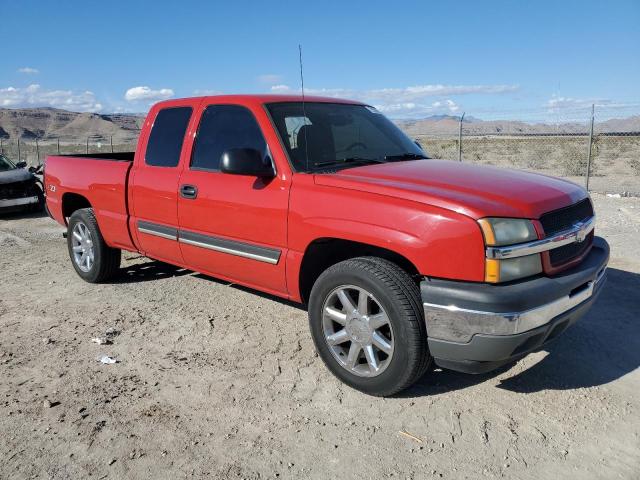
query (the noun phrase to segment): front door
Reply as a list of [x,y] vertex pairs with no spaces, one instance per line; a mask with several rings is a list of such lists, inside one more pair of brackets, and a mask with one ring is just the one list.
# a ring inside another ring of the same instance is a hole
[[221,154],[230,148],[255,148],[267,156],[271,156],[264,136],[252,112],[243,105],[201,105],[201,117],[190,158],[186,163],[179,182],[178,210],[180,247],[186,264],[200,271],[277,294],[286,294],[285,267],[289,181],[283,174],[271,179],[221,173],[219,169]]

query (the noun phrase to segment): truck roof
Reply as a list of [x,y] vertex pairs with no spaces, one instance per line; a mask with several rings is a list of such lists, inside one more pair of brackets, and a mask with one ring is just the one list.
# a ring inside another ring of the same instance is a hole
[[[221,95],[203,96],[171,99],[157,103],[158,106],[169,105],[179,100],[191,100],[195,102],[205,100],[210,100],[216,103],[227,101],[231,101],[239,103],[259,103],[264,104],[282,102],[301,102],[303,98],[301,94],[290,94],[286,95],[280,94],[233,94],[231,95]],[[364,105],[364,103],[358,101],[329,97],[304,95],[305,102],[339,103],[348,104]]]

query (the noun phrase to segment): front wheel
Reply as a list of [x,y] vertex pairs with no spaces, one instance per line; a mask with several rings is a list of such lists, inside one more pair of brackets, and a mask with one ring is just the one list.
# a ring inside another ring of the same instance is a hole
[[427,346],[426,334],[418,286],[407,273],[395,264],[377,257],[361,257],[341,262],[329,268],[318,278],[312,290],[309,303],[309,316],[311,333],[318,353],[332,373],[349,386],[366,393],[378,396],[392,395],[410,386],[424,374],[431,361]]
[[67,237],[68,249],[72,264],[78,275],[86,281],[92,283],[99,283],[111,279],[117,272],[120,266],[121,250],[109,247],[104,241],[92,208],[78,209],[72,214],[69,220]]
[[45,202],[46,200],[44,195],[43,190],[39,184],[34,184],[34,192],[38,199],[37,203],[33,204],[31,208],[33,212],[40,212],[44,210],[45,206]]

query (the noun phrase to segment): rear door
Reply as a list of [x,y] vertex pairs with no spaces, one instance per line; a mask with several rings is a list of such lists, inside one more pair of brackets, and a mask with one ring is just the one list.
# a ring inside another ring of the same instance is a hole
[[245,106],[237,104],[205,104],[200,107],[200,119],[193,145],[181,176],[179,188],[181,192],[178,199],[179,237],[182,254],[187,265],[200,271],[277,294],[286,294],[285,266],[289,177],[282,173],[271,179],[221,173],[219,169],[222,152],[232,148],[255,148],[267,156],[271,156],[265,137],[254,113],[265,115],[263,111],[254,112]]
[[132,204],[131,230],[136,235],[141,250],[145,255],[172,263],[183,264],[183,259],[177,239],[178,224],[177,205],[179,176],[182,165],[181,158],[184,139],[187,134],[193,111],[192,105],[178,102],[174,102],[167,106],[162,106],[149,115],[147,128],[151,128],[146,145],[141,145],[144,156],[139,159],[129,182]]

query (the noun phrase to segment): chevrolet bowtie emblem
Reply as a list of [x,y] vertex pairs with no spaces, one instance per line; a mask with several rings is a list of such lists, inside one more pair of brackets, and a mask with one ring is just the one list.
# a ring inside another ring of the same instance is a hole
[[577,224],[579,225],[575,225],[580,228],[579,229],[576,233],[576,243],[580,243],[584,241],[587,235],[586,229],[584,224]]

